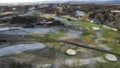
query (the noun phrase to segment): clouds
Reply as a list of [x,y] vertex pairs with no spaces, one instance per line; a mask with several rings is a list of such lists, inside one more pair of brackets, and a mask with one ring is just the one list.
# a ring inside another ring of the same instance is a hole
[[120,0],[0,0],[0,3],[9,3],[22,2],[36,2],[49,1],[80,1],[89,2],[102,1],[120,1]]
[[120,0],[67,0],[70,1],[120,1]]
[[0,0],[0,3],[9,3],[22,2],[37,2],[46,1],[44,0]]

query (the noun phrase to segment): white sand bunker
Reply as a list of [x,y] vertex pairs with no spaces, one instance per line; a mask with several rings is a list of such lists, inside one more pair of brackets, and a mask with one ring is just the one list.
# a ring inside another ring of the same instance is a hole
[[105,57],[107,60],[112,61],[118,61],[117,57],[115,55],[111,54],[106,54]]
[[76,55],[77,54],[75,50],[71,49],[67,49],[66,52],[68,55]]

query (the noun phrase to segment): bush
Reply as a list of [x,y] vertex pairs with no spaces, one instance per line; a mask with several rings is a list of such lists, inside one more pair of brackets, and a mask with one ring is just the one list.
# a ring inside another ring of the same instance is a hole
[[12,68],[32,68],[32,65],[25,63],[24,63],[13,62],[9,64],[9,67]]
[[106,40],[99,40],[100,43],[105,44],[109,42]]
[[34,28],[35,26],[29,23],[30,24],[26,24],[25,26],[22,27],[25,28]]
[[32,65],[27,63],[22,63],[14,61],[16,60],[5,58],[1,59],[0,60],[0,68],[32,68]]

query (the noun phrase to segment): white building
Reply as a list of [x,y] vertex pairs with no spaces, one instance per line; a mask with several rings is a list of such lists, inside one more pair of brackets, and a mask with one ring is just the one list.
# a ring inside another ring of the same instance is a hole
[[82,17],[86,15],[86,13],[82,11],[76,10],[76,16],[78,16]]

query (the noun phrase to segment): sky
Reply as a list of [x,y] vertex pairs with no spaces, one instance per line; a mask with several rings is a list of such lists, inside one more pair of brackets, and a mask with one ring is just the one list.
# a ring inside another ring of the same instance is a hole
[[[42,2],[42,1],[111,1],[111,0],[0,0],[0,3],[15,3],[15,2]],[[112,1],[113,1],[113,0]]]

